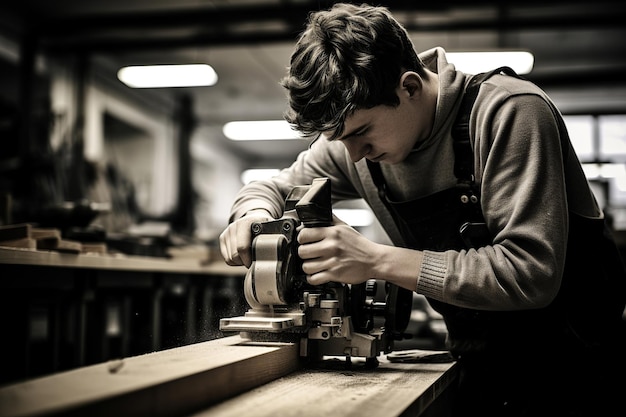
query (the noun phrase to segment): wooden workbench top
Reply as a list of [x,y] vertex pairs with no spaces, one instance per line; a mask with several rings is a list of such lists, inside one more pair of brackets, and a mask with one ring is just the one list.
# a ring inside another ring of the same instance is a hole
[[198,417],[255,416],[295,416],[299,417],[332,415],[339,416],[386,416],[419,415],[444,393],[456,377],[455,363],[390,363],[383,357],[377,369],[367,369],[356,362],[348,369],[344,360],[328,359],[313,366],[303,366],[298,356],[298,346],[293,344],[251,344],[237,335],[211,341],[113,361],[0,387],[0,417],[77,415],[102,416],[128,415],[137,416],[194,416]]
[[378,369],[365,369],[357,365],[347,369],[343,360],[319,365],[314,368],[305,368],[230,399],[193,415],[195,417],[237,417],[249,415],[256,417],[277,417],[339,416],[343,417],[382,416],[388,417],[409,415],[416,416],[422,414],[452,383],[456,377],[455,363],[391,363],[382,357]]

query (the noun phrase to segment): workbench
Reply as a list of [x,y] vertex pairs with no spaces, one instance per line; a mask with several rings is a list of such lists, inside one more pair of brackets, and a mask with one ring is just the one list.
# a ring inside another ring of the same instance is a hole
[[377,369],[362,367],[355,357],[350,367],[344,359],[330,358],[311,364],[302,361],[297,343],[253,343],[238,336],[231,336],[214,340],[129,358],[122,358],[0,388],[0,417],[53,416],[69,415],[110,416],[121,415],[148,416],[240,417],[248,415],[256,417],[361,416],[447,416],[453,399],[457,370],[454,362],[436,363],[390,363],[383,354]]
[[454,396],[454,384],[456,377],[455,363],[391,363],[382,355],[379,367],[375,369],[365,369],[356,365],[346,369],[344,361],[337,359],[325,359],[334,363],[300,370],[193,414],[194,417],[239,417],[251,414],[255,417],[274,417],[339,416],[344,417],[383,416],[387,417],[402,416],[435,416],[442,417],[450,414],[450,406]]
[[207,263],[194,259],[174,259],[116,254],[80,254],[7,247],[0,247],[0,325],[4,332],[3,353],[13,359],[0,369],[0,384],[43,375],[96,363],[115,357],[125,357],[212,339],[222,336],[219,330],[219,318],[244,313],[247,307],[242,295],[245,267],[229,267],[221,260]]

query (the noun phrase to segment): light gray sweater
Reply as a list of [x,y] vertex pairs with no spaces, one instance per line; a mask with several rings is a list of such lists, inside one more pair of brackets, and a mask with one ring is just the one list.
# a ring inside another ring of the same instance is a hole
[[[497,74],[485,82],[480,90],[470,118],[470,134],[474,149],[475,175],[481,190],[481,202],[486,223],[494,239],[492,245],[469,250],[437,252],[425,251],[421,270],[416,278],[416,291],[430,298],[461,307],[485,310],[514,310],[540,308],[549,304],[559,289],[564,266],[568,232],[568,210],[584,216],[597,218],[603,216],[589,187],[581,167],[567,136],[561,137],[554,108],[546,94],[530,82]],[[364,159],[354,164],[341,142],[319,139],[297,157],[295,162],[271,180],[254,182],[243,187],[232,207],[231,221],[256,208],[264,208],[277,218],[282,215],[284,199],[293,186],[307,184],[317,177],[327,177],[331,179],[334,201],[363,198],[370,206],[395,246],[405,245],[389,213],[379,198]],[[456,71],[454,66],[446,61],[444,49],[435,48],[419,55],[429,69],[439,74],[440,87],[433,129],[430,137],[419,145],[402,164],[381,164],[387,186],[396,201],[416,199],[453,186],[456,182],[453,172],[454,156],[451,131],[469,75]],[[564,163],[561,143],[565,143],[567,159]]]

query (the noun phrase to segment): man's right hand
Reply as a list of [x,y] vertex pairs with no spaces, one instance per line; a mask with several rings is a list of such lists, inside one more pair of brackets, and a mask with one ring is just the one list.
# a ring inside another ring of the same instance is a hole
[[248,212],[247,214],[231,223],[220,235],[219,240],[221,253],[225,261],[229,265],[236,266],[243,265],[249,268],[252,262],[251,245],[252,236],[251,227],[254,222],[264,222],[274,220],[272,216],[265,210],[260,209]]

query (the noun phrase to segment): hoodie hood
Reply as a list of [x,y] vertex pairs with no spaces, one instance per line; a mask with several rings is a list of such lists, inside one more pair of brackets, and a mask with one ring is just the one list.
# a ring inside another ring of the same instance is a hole
[[460,103],[467,79],[466,74],[456,70],[455,66],[447,61],[445,50],[439,46],[419,54],[419,56],[429,70],[439,75],[439,89],[433,129],[429,137],[420,143],[416,150],[422,150],[432,145],[436,142],[440,140],[448,134],[451,126],[456,118],[457,108]]

